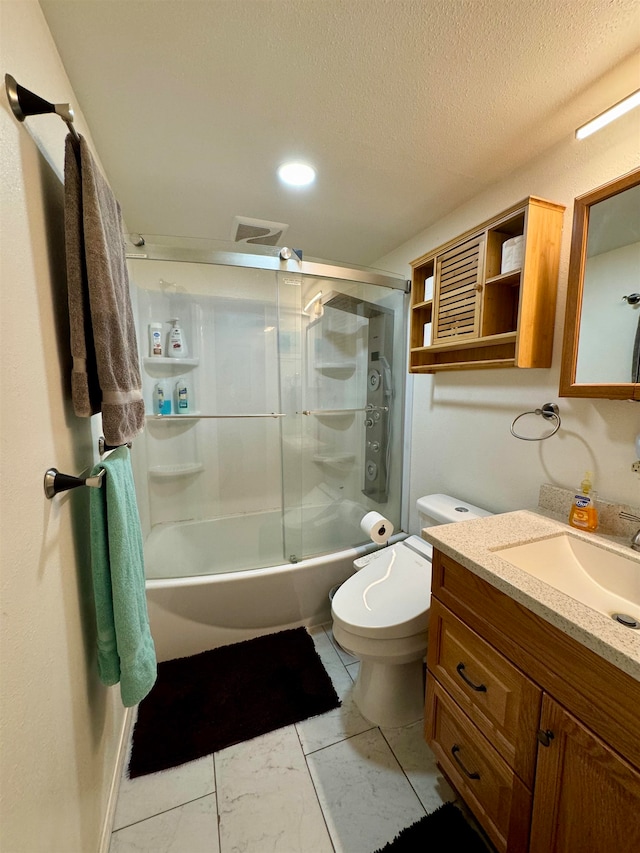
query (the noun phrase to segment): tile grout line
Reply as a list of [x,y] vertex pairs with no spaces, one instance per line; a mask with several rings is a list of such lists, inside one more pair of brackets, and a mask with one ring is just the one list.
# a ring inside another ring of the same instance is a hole
[[402,763],[396,754],[391,744],[384,734],[383,730],[379,727],[380,734],[389,748],[397,763],[410,786],[417,798],[419,803],[426,815],[428,813],[422,801],[422,800],[410,779]]
[[186,805],[203,799],[217,792],[214,791],[186,801],[162,810],[146,817],[128,824],[123,825],[116,830],[113,830],[112,835],[114,835],[122,830],[138,825],[159,816],[181,808]]
[[214,787],[216,811],[216,829],[218,837],[218,847],[219,853],[222,853],[222,845],[220,827],[221,822],[219,808],[218,786],[215,756],[216,752],[214,751],[211,756],[213,765],[213,771]]
[[324,810],[322,806],[312,773],[311,773],[307,759],[307,756],[304,752],[304,748],[300,739],[300,735],[297,728],[294,724],[294,728],[300,746],[309,778],[311,782],[327,833],[332,849],[336,853],[336,848],[327,821]]

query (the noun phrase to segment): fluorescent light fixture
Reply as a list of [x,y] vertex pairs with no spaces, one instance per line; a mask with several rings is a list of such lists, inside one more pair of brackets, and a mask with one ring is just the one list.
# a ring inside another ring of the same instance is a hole
[[602,113],[586,124],[577,129],[575,135],[577,139],[583,139],[590,135],[634,108],[640,105],[640,89],[633,93]]
[[278,175],[281,181],[287,185],[299,187],[310,185],[315,180],[316,174],[315,170],[307,164],[299,162],[283,163],[278,169]]

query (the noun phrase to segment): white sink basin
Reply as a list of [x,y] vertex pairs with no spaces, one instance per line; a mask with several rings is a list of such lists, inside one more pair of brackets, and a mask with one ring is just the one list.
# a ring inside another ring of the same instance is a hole
[[640,623],[640,562],[609,551],[599,546],[565,534],[555,536],[521,545],[498,549],[494,552],[510,564],[521,569],[604,615],[624,614],[631,617]]

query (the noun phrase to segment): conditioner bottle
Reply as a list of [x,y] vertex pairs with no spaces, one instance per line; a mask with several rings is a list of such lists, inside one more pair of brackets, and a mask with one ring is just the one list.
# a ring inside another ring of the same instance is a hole
[[184,378],[179,378],[176,383],[175,389],[176,407],[176,414],[187,414],[189,411],[189,390],[186,382]]

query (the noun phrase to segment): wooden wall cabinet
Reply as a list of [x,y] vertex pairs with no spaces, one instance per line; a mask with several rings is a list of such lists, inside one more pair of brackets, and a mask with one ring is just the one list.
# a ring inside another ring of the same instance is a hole
[[437,550],[434,550],[425,722],[425,736],[446,776],[468,805],[499,853],[600,853],[607,850],[630,853],[640,850],[640,683]]
[[[409,372],[428,373],[443,370],[512,366],[545,368],[551,365],[557,282],[564,206],[531,196],[487,222],[413,261],[410,330]],[[523,237],[522,262],[518,267],[502,272],[503,244],[515,237]],[[433,280],[433,293],[425,293],[425,282]]]

